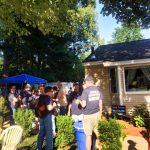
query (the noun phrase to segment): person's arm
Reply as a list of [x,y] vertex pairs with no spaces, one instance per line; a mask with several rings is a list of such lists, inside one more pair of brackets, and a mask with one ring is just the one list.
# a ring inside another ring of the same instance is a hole
[[71,115],[71,104],[69,104],[68,109],[68,115]]
[[85,108],[86,106],[86,101],[84,100],[77,99],[76,102],[76,104],[81,105],[82,108]]
[[16,97],[13,97],[13,104],[15,107],[15,103],[18,101]]
[[54,104],[51,104],[47,105],[47,108],[50,112],[52,110],[57,106],[55,102],[52,103]]
[[87,101],[88,95],[86,91],[87,90],[83,90],[83,91],[80,97],[78,97],[77,101],[76,99],[76,104],[81,105],[82,108],[85,108],[87,104],[86,99]]

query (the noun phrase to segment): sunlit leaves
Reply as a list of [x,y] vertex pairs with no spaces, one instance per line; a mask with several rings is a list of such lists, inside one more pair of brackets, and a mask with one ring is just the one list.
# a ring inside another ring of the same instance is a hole
[[142,36],[141,31],[139,27],[135,26],[135,24],[130,24],[132,25],[128,26],[125,24],[123,24],[122,27],[119,27],[115,29],[115,31],[112,36],[113,40],[111,41],[114,43],[129,42],[130,41],[139,40],[143,38],[143,34]]
[[77,5],[79,1],[77,0],[0,0],[0,20],[2,21],[9,33],[14,32],[18,34],[19,35],[25,35],[30,34],[30,27],[37,28],[44,34],[48,34],[51,33],[54,35],[61,36],[65,34],[63,33],[71,33],[75,32],[78,27],[87,37],[91,37],[90,32],[95,29],[95,23],[94,16],[95,14],[93,9],[94,8],[89,5],[85,7],[80,6],[82,5]]
[[108,15],[112,14],[112,16],[116,18],[118,22],[126,23],[131,24],[129,23],[135,22],[141,27],[145,28],[149,28],[150,26],[150,1],[148,0],[114,0],[99,0],[100,3],[104,5],[103,6],[101,12],[104,16],[108,16]]

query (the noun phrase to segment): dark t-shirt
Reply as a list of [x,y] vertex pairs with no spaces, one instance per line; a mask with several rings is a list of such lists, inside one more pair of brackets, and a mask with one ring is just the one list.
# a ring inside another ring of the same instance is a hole
[[20,94],[22,99],[24,99],[25,103],[28,103],[29,102],[29,98],[32,96],[30,91],[24,90],[23,91],[22,90]]
[[51,102],[52,104],[52,102],[51,98],[47,95],[40,95],[39,100],[39,104],[40,106],[45,105],[45,109],[43,113],[42,111],[42,117],[40,118],[42,118],[48,115],[49,113],[50,115],[50,112],[47,108],[47,104],[48,106]]
[[76,104],[75,101],[79,96],[80,98],[81,93],[79,92],[74,92],[76,91],[72,92],[71,91],[69,98],[69,103],[71,103],[71,114],[74,115],[79,115],[83,113],[82,108],[81,106]]
[[69,103],[72,103],[73,100],[79,98],[77,97],[81,96],[81,93],[79,92],[74,91],[70,93],[69,98]]
[[99,87],[93,86],[91,86],[83,90],[82,94],[80,98],[81,100],[86,101],[86,106],[83,110],[83,114],[87,115],[97,113],[99,110],[99,101],[103,99],[103,97],[101,91],[97,88]]

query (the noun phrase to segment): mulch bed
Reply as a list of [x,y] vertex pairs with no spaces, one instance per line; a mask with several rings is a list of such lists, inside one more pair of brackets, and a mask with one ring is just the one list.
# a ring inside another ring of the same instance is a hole
[[126,128],[122,130],[128,135],[135,136],[145,137],[146,139],[147,133],[147,132],[145,128],[141,127],[139,128],[134,126],[134,125],[127,121],[121,120],[119,120],[120,123],[124,125],[125,125]]

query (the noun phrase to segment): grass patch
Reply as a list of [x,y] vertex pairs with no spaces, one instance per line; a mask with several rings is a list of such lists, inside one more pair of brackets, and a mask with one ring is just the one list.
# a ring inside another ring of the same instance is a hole
[[[37,140],[37,136],[39,135],[33,135],[31,136],[26,138],[18,144],[17,149],[18,150],[35,150],[36,148]],[[71,145],[70,150],[77,150],[77,146],[76,143],[75,143]],[[43,145],[43,150],[45,150],[45,139]],[[54,146],[54,150],[57,150],[56,146],[55,148]]]
[[32,149],[36,149],[37,137],[37,135],[33,135],[31,136],[26,138],[21,142],[18,144],[17,149],[20,150],[25,150]]

